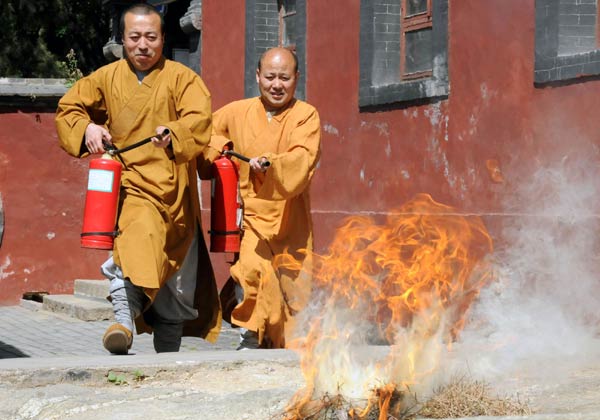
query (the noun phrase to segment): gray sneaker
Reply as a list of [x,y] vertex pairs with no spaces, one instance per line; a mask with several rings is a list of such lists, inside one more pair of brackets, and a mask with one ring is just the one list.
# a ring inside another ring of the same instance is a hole
[[240,328],[240,344],[236,350],[257,349],[259,348],[258,335],[255,331],[251,331],[244,328]]

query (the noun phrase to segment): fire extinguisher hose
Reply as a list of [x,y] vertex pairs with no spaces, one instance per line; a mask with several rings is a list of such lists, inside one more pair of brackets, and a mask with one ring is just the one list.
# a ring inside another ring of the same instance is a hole
[[156,138],[161,139],[170,133],[169,129],[165,129],[161,134],[157,134],[120,149],[118,149],[114,146],[104,141],[104,147],[107,153],[112,156],[117,155],[136,148],[150,142],[152,138]]
[[[250,161],[250,158],[230,150],[225,150],[224,149],[223,154],[233,156],[243,161],[248,162]],[[262,168],[263,167],[268,167],[272,164],[267,160],[261,163]]]

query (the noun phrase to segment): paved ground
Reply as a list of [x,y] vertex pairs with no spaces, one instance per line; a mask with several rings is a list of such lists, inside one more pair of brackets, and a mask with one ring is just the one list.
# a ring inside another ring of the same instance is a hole
[[[180,353],[155,354],[150,334],[135,335],[130,357],[110,355],[102,348],[101,337],[110,320],[88,322],[45,311],[35,311],[18,306],[0,307],[0,420],[172,420],[267,420],[280,418],[287,403],[304,384],[297,357],[293,352],[285,350],[257,350],[235,351],[239,341],[238,331],[226,324],[216,344],[211,344],[199,338],[184,337]],[[119,379],[111,381],[109,375],[114,375]]]
[[[102,335],[112,321],[83,321],[47,311],[35,311],[18,306],[0,307],[0,359],[27,357],[38,358],[66,356],[99,356],[108,354],[102,345]],[[235,350],[238,344],[238,331],[225,324],[217,343],[212,344],[196,337],[183,337],[181,352],[191,352],[203,350]],[[152,342],[152,336],[148,334],[141,334],[134,337],[131,353],[136,354],[155,354]]]
[[[217,343],[213,345],[199,339],[185,338],[180,353],[154,354],[151,335],[135,336],[131,356],[111,356],[101,346],[101,337],[109,321],[86,322],[43,311],[14,307],[0,307],[0,419],[5,420],[176,420],[279,420],[295,393],[305,386],[296,353],[285,350],[261,350],[235,351],[238,340],[237,331],[226,325]],[[505,395],[518,395],[531,402],[536,414],[523,417],[478,417],[477,420],[600,420],[600,356],[569,366],[575,360],[530,361],[494,381],[493,388]]]

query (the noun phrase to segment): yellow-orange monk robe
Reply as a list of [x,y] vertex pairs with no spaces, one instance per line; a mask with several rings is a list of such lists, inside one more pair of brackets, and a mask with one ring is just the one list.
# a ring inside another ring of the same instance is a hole
[[[305,306],[309,296],[311,284],[310,269],[311,259],[305,255],[313,249],[313,234],[310,206],[309,186],[320,155],[320,120],[315,108],[301,100],[293,100],[287,108],[269,120],[265,109],[259,97],[234,102],[218,110],[213,116],[213,133],[209,148],[204,152],[208,162],[212,161],[230,140],[233,144],[233,150],[248,157],[265,157],[272,163],[265,174],[254,174],[246,163],[241,162],[240,175],[240,187],[244,208],[243,226],[244,230],[239,259],[231,268],[231,275],[244,288],[244,300],[231,312],[231,320],[235,324],[258,332],[260,342],[266,334],[273,347],[284,347],[292,327],[294,315]],[[276,270],[273,265],[274,257],[286,252],[290,254],[303,265],[300,271],[280,267]]]
[[[143,287],[149,298],[153,300],[158,290],[180,267],[193,238],[194,230],[201,226],[196,174],[196,158],[208,144],[211,127],[211,108],[210,94],[200,78],[181,64],[164,59],[139,83],[135,72],[125,59],[105,66],[77,82],[59,102],[56,121],[61,147],[73,156],[84,157],[88,154],[83,141],[86,127],[91,122],[105,126],[111,134],[113,144],[119,149],[155,134],[156,127],[160,125],[168,127],[171,133],[171,147],[163,149],[147,144],[122,154],[123,169],[118,226],[120,233],[114,244],[114,260],[133,284]],[[199,313],[198,319],[187,323],[183,334],[203,337],[210,341],[216,340],[220,329],[220,310],[215,280],[203,236],[199,230],[199,255],[195,307]],[[137,332],[149,331],[148,327],[140,316],[136,321]]]

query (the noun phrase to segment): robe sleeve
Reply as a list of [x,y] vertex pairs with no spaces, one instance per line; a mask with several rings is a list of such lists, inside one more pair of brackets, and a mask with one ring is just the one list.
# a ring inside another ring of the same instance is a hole
[[321,138],[320,127],[320,120],[317,112],[313,107],[308,114],[290,134],[290,146],[286,152],[279,154],[267,153],[263,155],[270,161],[271,165],[264,175],[251,173],[251,178],[257,198],[268,200],[286,200],[301,194],[308,186],[316,168],[320,155],[320,142]]
[[201,179],[207,180],[211,178],[211,165],[220,155],[226,145],[232,141],[229,139],[228,122],[227,118],[228,114],[228,107],[225,107],[213,114],[212,132],[209,144],[203,151],[201,155],[198,159],[198,172]]
[[59,139],[60,145],[66,152],[75,157],[84,157],[89,154],[83,140],[87,126],[92,122],[99,125],[104,125],[107,120],[107,112],[103,94],[98,81],[99,77],[97,74],[92,74],[76,82],[59,101],[55,118],[55,122]]
[[211,99],[210,94],[200,77],[194,74],[180,76],[176,88],[176,104],[177,120],[165,124],[171,131],[171,141],[174,158],[177,164],[184,163],[196,158],[208,144],[210,139],[212,117],[211,116]]

